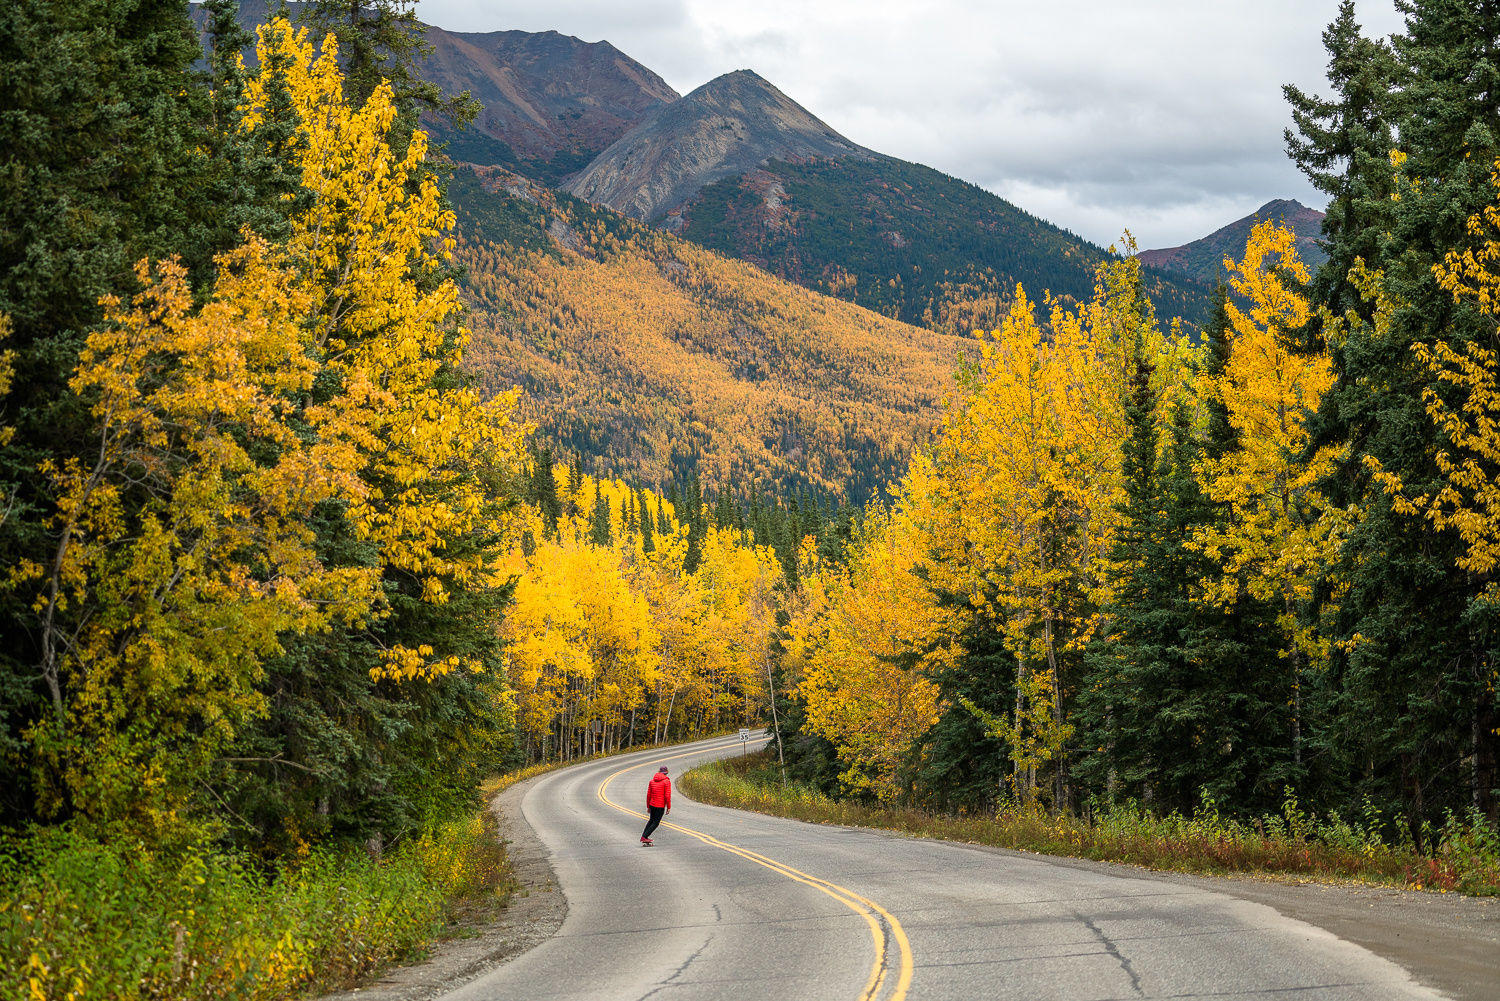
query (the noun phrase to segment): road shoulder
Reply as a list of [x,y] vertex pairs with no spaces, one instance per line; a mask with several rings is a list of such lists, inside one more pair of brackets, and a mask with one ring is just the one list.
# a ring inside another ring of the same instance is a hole
[[374,982],[358,988],[325,996],[321,1001],[425,1001],[473,979],[550,938],[562,924],[567,912],[566,898],[558,886],[546,847],[522,816],[521,801],[531,786],[545,775],[509,786],[489,803],[506,846],[508,858],[519,886],[496,919],[474,930],[472,935],[443,940],[434,945],[430,956],[419,963],[392,968]]
[[[943,841],[981,852],[1040,861],[1053,865],[1117,876],[1149,879],[1212,891],[1270,907],[1286,917],[1313,925],[1403,967],[1418,981],[1458,1001],[1493,1001],[1500,996],[1500,898],[1483,898],[1364,884],[1342,884],[1256,876],[1205,876],[1157,871],[1130,865],[1043,855],[990,846]],[[878,832],[890,837],[906,837],[892,832]]]

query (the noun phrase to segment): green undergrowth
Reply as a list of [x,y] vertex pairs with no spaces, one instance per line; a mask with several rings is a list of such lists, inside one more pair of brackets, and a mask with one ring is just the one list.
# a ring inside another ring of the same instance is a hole
[[365,850],[313,851],[277,872],[262,871],[243,858],[207,850],[156,857],[135,846],[103,843],[70,831],[53,829],[0,844],[0,997],[43,999],[273,999],[354,985],[383,966],[420,957],[430,942],[502,906],[514,883],[488,812],[432,827],[403,841],[377,859]]
[[1302,811],[1290,797],[1282,814],[1248,821],[1225,817],[1207,802],[1190,817],[1176,813],[1160,816],[1133,806],[1116,806],[1095,815],[1091,822],[1068,814],[1053,816],[1040,809],[1011,809],[994,816],[939,815],[908,808],[878,806],[831,798],[807,786],[791,782],[783,791],[775,761],[764,753],[746,758],[728,758],[694,768],[679,781],[684,792],[698,801],[810,822],[864,827],[1051,855],[1133,864],[1159,870],[1211,874],[1241,873],[1318,880],[1357,881],[1479,895],[1500,895],[1500,833],[1476,818],[1456,819],[1428,832],[1429,852],[1418,851],[1411,841],[1391,841],[1379,833],[1389,827],[1373,817],[1356,824],[1332,814],[1320,818]]

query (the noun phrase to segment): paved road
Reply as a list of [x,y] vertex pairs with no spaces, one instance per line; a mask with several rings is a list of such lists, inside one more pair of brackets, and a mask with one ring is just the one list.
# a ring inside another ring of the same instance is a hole
[[451,1001],[526,999],[778,1001],[965,1001],[982,998],[1072,1001],[1148,998],[1199,998],[1404,1001],[1442,996],[1413,982],[1401,968],[1313,926],[1284,917],[1269,907],[1202,889],[860,830],[811,825],[698,804],[675,792],[673,812],[651,849],[638,846],[645,780],[663,762],[678,776],[694,763],[740,751],[738,741],[720,740],[608,759],[560,771],[538,780],[523,800],[524,816],[548,847],[570,910],[557,936],[443,997]]

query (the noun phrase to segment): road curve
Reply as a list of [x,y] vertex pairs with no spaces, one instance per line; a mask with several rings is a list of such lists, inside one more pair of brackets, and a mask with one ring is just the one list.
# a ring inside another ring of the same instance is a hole
[[660,763],[679,775],[693,764],[741,751],[738,741],[723,738],[587,763],[543,776],[524,796],[521,812],[547,847],[570,908],[556,936],[441,997],[450,1001],[517,999],[785,1001],[962,1001],[981,998],[1075,1001],[1151,998],[1296,998],[1300,1001],[1400,1001],[1441,998],[1385,959],[1269,907],[1202,889],[871,831],[806,824],[694,803],[677,791],[671,816],[650,849],[639,845],[645,781]]

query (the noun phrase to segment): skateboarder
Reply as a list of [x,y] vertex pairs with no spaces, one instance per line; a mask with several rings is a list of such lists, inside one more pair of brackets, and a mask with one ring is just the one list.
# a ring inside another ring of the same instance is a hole
[[643,847],[652,845],[651,834],[655,831],[665,815],[670,813],[671,799],[671,784],[667,766],[661,766],[656,774],[652,776],[648,784],[646,798],[649,818],[640,840]]

